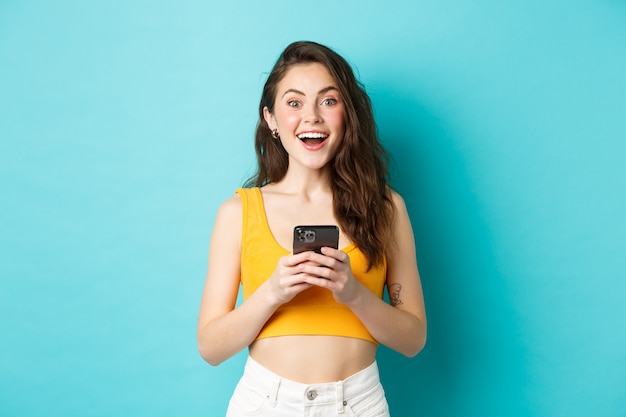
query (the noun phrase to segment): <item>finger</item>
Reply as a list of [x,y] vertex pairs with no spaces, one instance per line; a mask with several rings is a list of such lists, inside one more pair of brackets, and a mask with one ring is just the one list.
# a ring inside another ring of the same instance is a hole
[[309,264],[307,265],[304,264],[300,265],[301,271],[307,275],[317,278],[328,280],[332,280],[336,274],[334,270],[326,266],[318,266]]
[[321,256],[312,251],[302,252],[302,253],[288,255],[288,256],[284,257],[286,266],[296,266],[311,260],[316,256]]
[[309,282],[303,281],[301,282],[296,284],[290,287],[290,291],[297,294],[307,289],[311,288],[314,284],[313,284]]
[[281,279],[282,285],[285,287],[291,287],[306,282],[307,276],[308,274],[305,272],[299,267],[292,268],[288,271],[285,271],[285,275]]
[[329,247],[323,247],[321,250],[322,254],[328,257],[331,257],[343,263],[347,262],[349,260],[349,256],[343,251]]
[[326,255],[317,253],[312,251],[304,252],[304,257],[305,261],[301,265],[305,264],[308,265],[314,264],[320,266],[326,266],[327,267],[331,265],[334,259],[334,258],[330,257]]
[[309,275],[306,280],[307,283],[315,286],[325,288],[329,288],[333,285],[333,281],[332,281],[328,279],[315,276],[311,275]]

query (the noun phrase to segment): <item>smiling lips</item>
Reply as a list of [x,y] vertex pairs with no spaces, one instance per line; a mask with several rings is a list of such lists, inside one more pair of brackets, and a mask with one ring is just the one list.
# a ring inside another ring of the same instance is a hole
[[329,135],[324,133],[318,132],[305,132],[297,135],[297,136],[303,144],[306,149],[311,150],[317,150],[321,148]]

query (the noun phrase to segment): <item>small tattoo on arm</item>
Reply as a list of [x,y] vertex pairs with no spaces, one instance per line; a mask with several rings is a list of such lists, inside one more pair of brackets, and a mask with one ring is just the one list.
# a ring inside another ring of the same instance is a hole
[[390,300],[390,305],[394,306],[398,305],[403,304],[402,300],[400,298],[400,293],[402,288],[401,284],[393,284],[388,287],[388,289]]

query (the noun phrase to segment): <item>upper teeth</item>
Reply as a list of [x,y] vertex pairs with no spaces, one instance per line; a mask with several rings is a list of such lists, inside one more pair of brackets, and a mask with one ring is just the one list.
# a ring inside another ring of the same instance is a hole
[[322,139],[327,137],[327,135],[323,133],[306,132],[298,135],[296,136],[300,139]]

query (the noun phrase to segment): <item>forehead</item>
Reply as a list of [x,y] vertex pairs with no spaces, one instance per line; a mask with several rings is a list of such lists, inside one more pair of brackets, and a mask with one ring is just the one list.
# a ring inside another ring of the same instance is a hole
[[317,63],[308,63],[304,64],[297,64],[293,65],[288,69],[283,77],[278,84],[278,92],[284,91],[290,89],[297,89],[302,91],[309,90],[319,91],[319,90],[330,86],[337,87],[337,83],[328,70],[323,64]]

